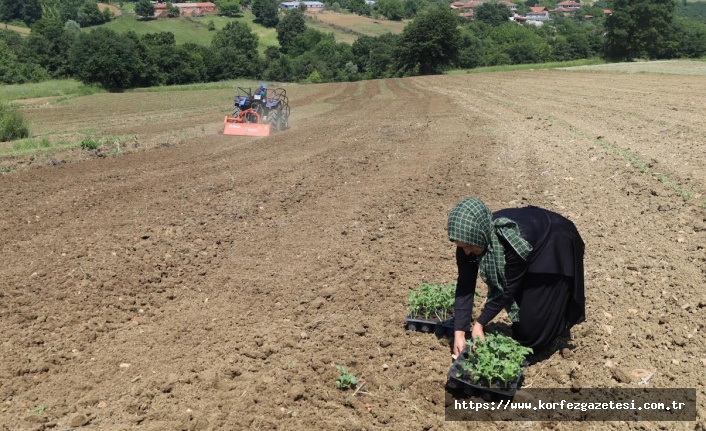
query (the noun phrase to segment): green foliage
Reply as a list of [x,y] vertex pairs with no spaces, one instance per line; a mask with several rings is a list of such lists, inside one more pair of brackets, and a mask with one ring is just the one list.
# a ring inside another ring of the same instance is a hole
[[522,346],[512,338],[503,335],[488,333],[484,341],[478,340],[474,343],[468,341],[469,348],[459,362],[461,371],[457,372],[457,377],[488,387],[497,386],[507,388],[519,375],[522,364],[528,354],[533,353],[532,349]]
[[135,6],[135,12],[139,17],[146,18],[152,18],[155,12],[155,9],[152,3],[148,0],[138,0]]
[[474,18],[479,21],[484,22],[490,25],[497,26],[507,23],[511,13],[510,9],[504,5],[496,3],[483,3],[483,4],[474,8]]
[[361,15],[369,16],[371,12],[370,8],[365,2],[365,0],[349,0],[347,5],[347,9],[354,13]]
[[449,319],[455,300],[456,283],[452,282],[445,286],[432,283],[423,283],[416,289],[409,293],[408,298],[408,310],[411,317],[422,316],[426,319],[435,318],[441,321]]
[[96,0],[85,0],[82,6],[78,9],[77,14],[76,21],[83,27],[88,27],[102,24],[107,21],[106,17],[99,9]]
[[395,54],[398,69],[405,74],[419,74],[423,75],[436,74],[451,65],[458,55],[460,37],[460,33],[457,27],[459,18],[448,7],[439,7],[419,15],[409,24],[405,28]]
[[174,35],[169,32],[161,32],[142,36],[142,40],[146,46],[148,51],[148,61],[156,66],[158,77],[155,84],[162,85],[173,85],[204,81],[207,75],[205,63],[198,50],[192,50],[176,44]]
[[0,142],[4,142],[24,138],[29,136],[29,127],[27,122],[21,112],[13,105],[2,102],[0,102]]
[[167,2],[166,7],[167,13],[167,17],[170,18],[175,18],[180,17],[181,13],[178,7],[174,6],[171,2]]
[[212,41],[214,58],[208,60],[207,65],[211,79],[219,80],[243,77],[255,77],[259,75],[261,67],[257,49],[259,44],[259,38],[250,28],[247,24],[235,21],[229,23],[222,29],[217,32]]
[[423,11],[428,8],[431,3],[426,0],[407,0],[403,2],[404,14],[405,18],[412,18]]
[[40,405],[33,410],[32,409],[32,414],[35,415],[41,415],[45,412],[46,408],[46,406],[44,405]]
[[677,57],[700,58],[706,56],[706,24],[688,19],[678,17],[674,20],[673,29],[667,45],[667,52],[670,57]]
[[[346,80],[350,78],[345,67],[346,63],[353,62],[354,58],[350,45],[336,42],[332,34],[325,34],[311,28],[307,28],[304,33],[294,39],[287,55],[280,58],[278,67],[281,71],[283,65],[287,65],[291,73],[289,79],[296,81],[306,80],[310,83],[313,79],[318,82],[329,82]],[[285,59],[290,57],[291,61]]]
[[405,13],[404,8],[400,0],[378,0],[375,6],[378,12],[386,18],[390,20],[398,21],[402,19]]
[[277,38],[282,52],[286,53],[295,38],[300,35],[303,34],[306,29],[305,19],[302,13],[298,10],[292,10],[285,14],[285,15],[279,22],[276,29],[277,31]]
[[706,24],[706,1],[699,1],[695,2],[679,2],[676,13],[680,17],[687,18],[695,20]]
[[96,150],[101,145],[100,141],[96,140],[92,138],[86,137],[80,143],[80,148],[88,150]]
[[52,7],[59,11],[60,15],[62,21],[73,20],[78,21],[78,12],[80,8],[84,3],[85,0],[54,0],[50,2]]
[[267,27],[276,27],[279,21],[278,13],[279,13],[279,0],[254,0],[252,6],[252,12],[256,18],[256,21]]
[[606,56],[613,59],[634,59],[643,58],[647,59],[668,58],[668,42],[674,13],[676,6],[676,0],[613,0],[611,9],[613,14],[606,18]]
[[[56,78],[66,77],[70,75],[70,71],[68,61],[68,51],[77,34],[71,32],[68,21],[65,25],[58,19],[53,19],[43,18],[32,25],[32,33],[25,39],[25,57],[34,59],[34,61],[48,71],[51,77]],[[74,21],[70,21],[77,25]]]
[[215,4],[219,11],[220,15],[227,17],[237,17],[242,16],[242,10],[240,2],[236,0],[219,0],[215,2]]
[[462,30],[459,53],[455,65],[458,67],[466,69],[471,69],[485,65],[483,58],[484,56],[484,42],[474,32],[470,31],[467,28]]
[[346,390],[354,386],[358,383],[359,379],[348,371],[344,366],[336,366],[336,367],[340,374],[336,382],[336,387],[342,390]]
[[313,70],[306,79],[305,82],[315,84],[324,82],[320,72],[317,70]]
[[107,89],[120,90],[134,87],[144,83],[139,79],[146,71],[143,59],[144,52],[139,50],[140,46],[136,42],[136,35],[121,35],[103,28],[97,28],[88,33],[81,34],[70,48],[69,53],[69,62],[77,78],[85,84],[98,84]]
[[256,52],[259,40],[257,35],[251,31],[250,25],[237,21],[233,21],[228,23],[223,29],[217,31],[212,40],[211,44],[214,48],[221,49],[226,48],[235,50],[246,53]]
[[11,33],[9,32],[0,32],[0,83],[5,84],[20,84],[30,82],[38,82],[47,79],[48,75],[46,71],[31,58],[21,58],[25,53],[22,45],[12,47],[1,37],[3,33]]
[[42,17],[42,8],[39,0],[0,0],[0,21],[9,22],[16,20],[21,21],[28,25],[30,25]]
[[389,77],[394,74],[394,60],[395,50],[402,36],[389,33],[376,37],[362,36],[353,43],[352,50],[358,70],[362,75],[364,79],[371,79]]

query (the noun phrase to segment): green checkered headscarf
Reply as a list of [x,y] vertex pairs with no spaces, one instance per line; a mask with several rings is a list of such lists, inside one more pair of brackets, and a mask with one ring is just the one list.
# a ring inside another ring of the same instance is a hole
[[[525,261],[532,250],[532,246],[522,237],[515,222],[507,218],[500,218],[493,220],[492,214],[488,208],[479,198],[467,198],[460,201],[451,212],[448,219],[448,233],[450,241],[460,241],[478,247],[486,249],[479,263],[480,274],[482,279],[488,286],[488,301],[502,294],[506,286],[504,248],[498,237],[503,237]],[[511,320],[517,323],[519,309],[514,300],[508,313]]]

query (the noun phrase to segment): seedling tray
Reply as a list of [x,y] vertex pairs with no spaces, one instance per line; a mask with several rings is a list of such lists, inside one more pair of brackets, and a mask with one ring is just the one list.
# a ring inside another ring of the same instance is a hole
[[486,400],[498,398],[512,398],[520,386],[523,379],[523,372],[527,365],[527,362],[523,363],[519,373],[515,380],[506,388],[500,387],[489,387],[482,384],[482,382],[474,383],[457,376],[458,372],[463,372],[459,362],[467,360],[469,353],[468,346],[463,352],[453,363],[447,374],[447,382],[446,387],[452,392],[456,392],[461,391],[469,396],[478,396]]
[[433,333],[438,336],[443,336],[452,337],[454,330],[454,322],[453,317],[443,321],[436,319],[426,319],[409,316],[405,319],[407,330],[424,332],[427,333]]

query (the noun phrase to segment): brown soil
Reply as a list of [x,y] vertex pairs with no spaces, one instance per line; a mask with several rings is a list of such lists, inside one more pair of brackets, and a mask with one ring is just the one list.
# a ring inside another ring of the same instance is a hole
[[[261,140],[218,134],[233,95],[226,91],[97,95],[51,104],[23,105],[36,133],[52,138],[78,136],[87,128],[98,135],[132,134],[138,149],[100,158],[77,148],[52,155],[68,162],[49,165],[39,156],[14,159],[15,172],[0,176],[0,334],[0,430],[64,430],[81,425],[85,430],[289,430],[636,429],[703,429],[706,360],[704,330],[706,258],[704,102],[706,89],[700,77],[538,71],[435,77],[291,87],[292,129]],[[446,283],[455,278],[454,250],[445,235],[446,214],[461,197],[479,196],[493,209],[531,204],[562,212],[576,223],[586,243],[587,321],[574,329],[573,352],[556,353],[527,369],[525,384],[534,387],[637,387],[640,378],[654,371],[646,387],[698,387],[698,423],[445,423],[443,387],[451,361],[448,341],[404,329],[406,295],[423,281]],[[358,393],[336,389],[337,365],[344,365],[364,382]]]

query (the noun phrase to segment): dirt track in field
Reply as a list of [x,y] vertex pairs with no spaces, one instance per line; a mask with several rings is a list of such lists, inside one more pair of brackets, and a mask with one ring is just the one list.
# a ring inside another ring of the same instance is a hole
[[[706,86],[700,77],[539,71],[404,79],[291,87],[292,129],[260,140],[218,134],[232,95],[226,91],[97,95],[64,102],[22,107],[41,133],[68,136],[85,127],[106,135],[134,134],[140,151],[94,159],[76,149],[63,155],[71,162],[49,167],[26,159],[30,168],[0,176],[0,334],[0,430],[162,430],[315,430],[612,429],[702,429],[705,425],[706,347],[704,333],[706,245],[706,125],[703,121]],[[455,278],[454,250],[445,236],[446,215],[460,198],[478,195],[493,209],[531,204],[562,212],[576,223],[586,243],[587,321],[575,328],[571,354],[556,353],[526,370],[526,387],[635,387],[642,376],[654,372],[647,387],[697,387],[699,416],[696,423],[604,422],[444,423],[444,382],[451,358],[447,340],[403,330],[406,294],[423,281],[448,282]],[[337,365],[345,365],[365,383],[358,394],[336,390]]]

